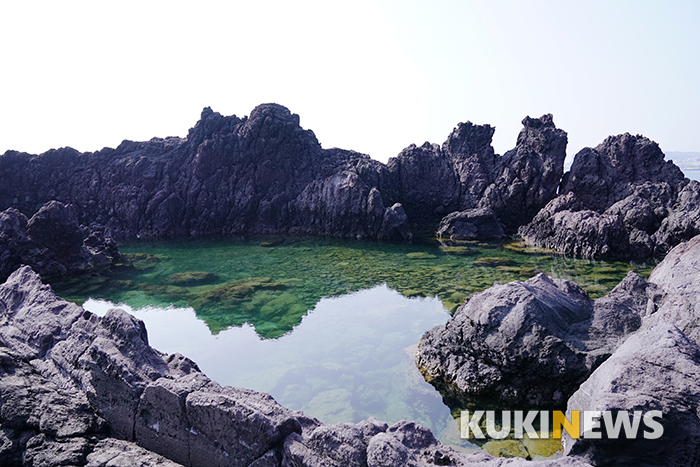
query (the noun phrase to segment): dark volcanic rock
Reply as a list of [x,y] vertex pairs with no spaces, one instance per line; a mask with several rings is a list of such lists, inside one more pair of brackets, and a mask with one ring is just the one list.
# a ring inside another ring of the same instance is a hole
[[625,339],[642,325],[643,318],[656,310],[650,303],[657,303],[662,293],[657,285],[648,282],[631,271],[626,278],[606,296],[593,301],[576,285],[568,281],[553,279],[541,274],[527,281],[494,286],[469,298],[446,324],[431,329],[423,335],[415,361],[428,381],[439,389],[455,406],[463,408],[485,403],[500,406],[524,405],[547,408],[561,406],[595,368],[608,358]]
[[563,405],[564,401],[592,371],[584,343],[593,315],[593,302],[581,288],[571,282],[553,279],[541,274],[527,281],[497,285],[468,299],[445,325],[438,326],[426,332],[421,339],[416,359],[417,364],[428,380],[462,407],[469,407],[478,398],[503,406],[510,404],[533,406]]
[[[526,241],[534,245],[553,249],[578,256],[644,259],[665,254],[671,247],[700,233],[700,213],[697,202],[700,195],[700,184],[688,182],[679,168],[670,161],[664,161],[664,155],[656,143],[640,135],[624,134],[610,137],[595,148],[585,148],[576,155],[571,170],[562,178],[560,198],[575,196],[577,206],[559,210],[555,224],[550,217],[554,205],[549,205],[526,226],[521,227],[519,231]],[[553,202],[556,207],[570,202],[558,199]],[[597,233],[603,236],[596,240]]]
[[688,241],[679,245],[669,252],[665,259],[652,271],[649,280],[659,289],[654,301],[649,304],[649,315],[647,319],[650,323],[663,321],[672,324],[677,327],[687,336],[700,346],[700,235]]
[[460,122],[443,145],[410,146],[385,165],[357,152],[322,148],[313,133],[299,126],[299,117],[276,103],[256,106],[249,117],[223,116],[205,107],[198,122],[185,138],[155,138],[146,142],[125,141],[116,148],[83,154],[68,148],[32,155],[9,151],[0,158],[0,208],[12,207],[29,216],[50,200],[73,204],[80,223],[105,225],[105,232],[117,239],[144,237],[194,237],[243,234],[281,234],[318,235],[355,238],[409,239],[411,226],[423,231],[434,231],[440,219],[451,212],[479,208],[491,208],[510,234],[527,221],[554,196],[563,168],[566,133],[555,128],[550,114],[538,119],[526,118],[516,148],[501,157],[495,154],[491,143],[494,127]]
[[662,438],[655,440],[644,439],[641,431],[651,431],[642,424],[639,437],[633,440],[619,439],[567,439],[565,443],[565,454],[579,456],[597,466],[643,465],[648,466],[700,466],[700,421],[696,415],[700,397],[700,348],[675,327],[665,322],[642,329],[629,337],[606,362],[602,364],[568,401],[568,410],[595,411],[641,411],[660,410],[663,415],[659,420],[664,430]]
[[630,185],[648,183],[666,183],[675,189],[684,183],[685,178],[681,170],[671,161],[664,161],[665,156],[656,143],[640,135],[634,136],[626,133],[621,135],[608,137],[595,148],[585,148],[576,155],[570,171],[562,182],[562,193],[574,192],[581,202],[589,209],[601,212],[629,195]]
[[[116,148],[82,154],[70,149],[53,150],[38,156],[9,152],[0,158],[0,206],[13,206],[26,214],[33,213],[40,205],[53,199],[72,203],[77,209],[80,222],[87,225],[94,222],[104,225],[107,232],[117,238],[190,236],[195,237],[218,235],[286,233],[377,238],[385,215],[385,208],[398,202],[381,193],[384,185],[391,191],[391,184],[384,165],[358,153],[336,149],[323,150],[312,132],[299,127],[299,116],[274,103],[257,106],[247,118],[225,117],[205,107],[199,121],[185,138],[153,139],[147,142],[125,141]],[[381,203],[369,198],[373,189],[378,192]]]
[[[415,223],[422,224],[435,222],[447,213],[458,209],[460,205],[460,185],[453,159],[436,144],[426,143],[419,147],[412,145],[402,150],[400,154],[396,157],[389,159],[387,167],[396,187],[394,197],[402,202],[410,219]],[[487,145],[490,146],[490,137]]]
[[555,195],[562,175],[567,139],[565,132],[555,128],[551,114],[538,118],[526,117],[523,121],[524,128],[518,137],[516,147],[502,156],[495,155],[491,142],[495,129],[488,125],[476,125],[470,122],[460,123],[452,132],[442,147],[426,143],[420,147],[412,145],[405,149],[395,158],[389,160],[387,167],[394,186],[394,198],[402,203],[412,224],[429,225],[451,212],[485,208],[491,209],[505,228],[505,233],[514,233],[521,224],[528,222]]
[[454,212],[444,217],[441,221],[437,233],[437,237],[441,239],[452,240],[499,240],[504,238],[505,234],[501,225],[492,210],[485,208]]
[[[369,467],[451,465],[501,466],[503,461],[482,453],[466,455],[439,444],[428,429],[406,420],[391,426],[371,419],[355,424],[325,425],[298,412],[292,412],[277,404],[269,395],[245,389],[220,386],[201,373],[195,363],[178,354],[167,356],[149,347],[144,323],[116,308],[99,317],[59,298],[26,266],[13,273],[0,288],[0,461],[2,465],[51,466],[66,465],[107,466],[248,466],[252,467],[283,466],[327,466]],[[564,459],[542,465],[589,465],[574,459]],[[509,465],[525,467],[527,460],[514,460]]]
[[479,200],[479,207],[490,207],[504,224],[507,233],[517,232],[518,227],[529,222],[539,210],[555,197],[563,172],[564,160],[566,156],[567,133],[555,127],[552,115],[548,114],[538,118],[526,117],[523,121],[524,128],[518,136],[516,148],[504,154],[498,161],[498,175],[484,193],[483,198]]
[[674,246],[682,242],[689,240],[700,233],[700,183],[693,180],[683,188],[676,199],[676,203],[671,206],[668,216],[663,219],[659,228],[652,236],[652,241],[654,242],[657,254],[665,254]]
[[528,243],[576,257],[601,259],[626,257],[630,248],[628,236],[620,214],[600,214],[592,210],[585,209],[573,192],[553,200],[542,209],[529,224],[521,227],[517,233]]
[[120,260],[121,257],[113,240],[106,237],[100,226],[84,227],[79,225],[75,208],[71,205],[66,205],[57,201],[52,201],[44,205],[30,220],[15,208],[9,208],[0,214],[0,278],[5,279],[13,271],[22,264],[30,265],[45,278],[71,273],[102,269]]

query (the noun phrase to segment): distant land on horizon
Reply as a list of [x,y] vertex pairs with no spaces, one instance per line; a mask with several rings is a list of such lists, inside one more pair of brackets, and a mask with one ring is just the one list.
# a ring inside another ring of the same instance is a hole
[[670,151],[665,153],[667,160],[672,160],[677,166],[683,170],[700,170],[700,152],[690,152]]

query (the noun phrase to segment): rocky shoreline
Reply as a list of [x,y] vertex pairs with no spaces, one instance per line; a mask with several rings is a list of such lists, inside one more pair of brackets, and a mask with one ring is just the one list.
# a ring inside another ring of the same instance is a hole
[[[59,465],[314,466],[482,465],[486,466],[529,465],[526,459],[499,459],[482,452],[467,455],[440,444],[427,429],[408,420],[391,426],[373,419],[354,424],[328,425],[278,405],[269,395],[244,389],[221,386],[207,378],[192,361],[178,354],[166,355],[150,347],[144,324],[118,308],[100,317],[61,299],[26,265],[15,271],[0,289],[0,459],[2,465],[49,466]],[[566,407],[570,410],[662,410],[666,436],[661,440],[602,441],[564,438],[565,457],[540,463],[549,466],[658,465],[700,465],[700,422],[695,411],[700,397],[700,356],[698,314],[700,271],[700,236],[673,249],[647,281],[632,272],[607,296],[593,301],[576,284],[539,275],[525,282],[496,285],[467,299],[447,324],[428,331],[421,341],[416,363],[441,391],[450,390],[448,399],[466,404],[497,400],[501,406],[550,408]]]
[[[72,205],[80,224],[100,227],[108,237],[117,239],[276,234],[395,240],[409,240],[415,232],[451,232],[447,237],[477,239],[518,233],[530,244],[581,257],[635,259],[663,256],[671,247],[700,233],[700,184],[688,181],[652,140],[627,134],[609,137],[596,148],[586,148],[577,154],[570,172],[564,173],[567,133],[555,126],[551,115],[525,119],[514,149],[498,156],[491,145],[494,127],[460,122],[443,144],[410,145],[385,164],[353,151],[322,148],[312,131],[301,128],[298,116],[278,104],[266,104],[256,107],[248,117],[223,116],[206,107],[186,138],[155,138],[146,142],[125,141],[116,148],[84,154],[67,147],[37,155],[9,151],[0,157],[0,210],[15,209],[30,218],[44,205],[53,200]],[[494,214],[486,231],[464,227],[466,217],[482,218],[488,210]]]
[[[499,467],[503,462],[484,453],[462,454],[440,444],[428,429],[406,420],[391,426],[373,419],[354,424],[323,425],[319,421],[281,407],[269,395],[239,388],[220,386],[201,373],[196,364],[180,354],[166,355],[150,347],[144,324],[120,309],[112,309],[102,318],[55,296],[35,272],[26,266],[17,270],[0,288],[0,461],[1,465],[47,466],[66,465],[101,466],[325,466],[481,465]],[[573,458],[550,465],[586,466]],[[525,465],[525,459],[508,465]]]
[[427,429],[407,420],[391,426],[373,419],[354,424],[328,425],[278,405],[269,395],[216,384],[182,355],[166,355],[150,347],[144,324],[118,308],[99,317],[57,297],[41,278],[104,268],[121,261],[113,239],[269,234],[330,236],[404,241],[428,227],[445,241],[497,239],[518,233],[528,244],[584,258],[664,258],[647,281],[632,272],[607,296],[593,300],[574,283],[539,275],[527,281],[496,285],[467,299],[446,324],[425,332],[416,358],[419,368],[455,409],[483,401],[493,405],[581,410],[661,410],[666,437],[661,442],[564,439],[564,458],[542,462],[542,466],[700,465],[700,423],[698,419],[700,355],[700,183],[688,180],[653,142],[641,136],[619,135],[578,153],[570,172],[563,173],[567,134],[554,126],[552,115],[525,119],[514,149],[499,157],[491,148],[492,126],[460,123],[443,145],[410,146],[385,165],[356,152],[322,148],[311,131],[300,128],[299,117],[280,105],[268,104],[256,107],[249,117],[223,116],[207,108],[187,137],[123,143],[117,148],[82,154],[69,148],[33,155],[8,151],[0,159],[0,277],[8,279],[0,288],[0,465],[49,466],[183,465],[188,466],[327,466],[530,465],[525,459],[500,460],[485,453],[464,454],[441,445]]
[[447,323],[427,331],[421,339],[416,361],[428,380],[441,391],[453,408],[467,409],[480,404],[490,409],[514,407],[575,411],[640,411],[659,410],[663,413],[663,440],[625,440],[565,439],[565,456],[579,458],[595,466],[612,465],[687,466],[700,465],[700,420],[697,414],[700,392],[697,378],[700,373],[700,334],[698,322],[700,305],[700,235],[673,249],[653,271],[648,281],[632,272],[605,297],[593,301],[575,283],[550,278],[541,274],[527,281],[494,286],[467,299]]

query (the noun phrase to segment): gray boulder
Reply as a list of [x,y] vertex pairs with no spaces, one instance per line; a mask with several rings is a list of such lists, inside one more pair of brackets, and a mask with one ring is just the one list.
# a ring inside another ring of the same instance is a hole
[[550,201],[532,220],[529,224],[520,227],[518,233],[529,244],[575,257],[600,259],[617,258],[623,258],[627,256],[629,249],[629,239],[620,215],[614,214],[600,214],[592,210],[586,209],[573,192]]
[[593,315],[593,301],[575,283],[550,278],[541,274],[527,281],[494,286],[467,299],[447,323],[427,331],[420,340],[416,363],[428,380],[459,407],[468,408],[478,399],[490,401],[498,406],[523,405],[537,407],[563,405],[566,399],[592,371],[584,343]]
[[651,326],[646,326],[629,337],[606,362],[601,365],[568,401],[568,411],[622,411],[627,412],[661,410],[662,418],[658,420],[663,428],[662,438],[655,440],[646,439],[643,432],[650,433],[653,431],[642,424],[635,439],[573,439],[565,437],[565,455],[577,456],[597,466],[700,466],[700,420],[697,414],[697,408],[700,403],[700,348],[673,325],[664,322]]
[[651,314],[663,293],[655,284],[650,283],[631,271],[621,283],[606,296],[593,301],[575,283],[551,278],[541,274],[527,281],[494,286],[467,299],[448,322],[426,332],[421,339],[415,361],[427,380],[439,390],[455,408],[464,409],[476,404],[485,403],[508,407],[514,405],[550,408],[562,405],[584,380],[622,344],[629,335],[639,329],[645,317]]
[[500,240],[504,238],[505,234],[502,226],[491,209],[485,208],[454,212],[444,217],[441,221],[436,234],[439,239],[450,240]]

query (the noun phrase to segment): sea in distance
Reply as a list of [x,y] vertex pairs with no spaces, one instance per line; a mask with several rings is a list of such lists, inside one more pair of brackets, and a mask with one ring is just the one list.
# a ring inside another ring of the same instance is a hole
[[125,258],[124,265],[104,275],[75,277],[52,284],[58,295],[100,315],[117,305],[145,322],[152,346],[166,353],[178,352],[196,361],[202,371],[218,383],[267,392],[288,409],[301,410],[325,423],[357,422],[371,416],[391,424],[407,418],[425,425],[444,443],[465,450],[477,448],[460,437],[458,418],[443,402],[439,393],[424,380],[413,360],[422,333],[445,322],[466,297],[498,283],[525,280],[541,272],[577,282],[594,298],[607,294],[631,269],[647,277],[654,265],[576,260],[527,249],[515,241],[501,244],[465,243],[450,246],[434,242],[399,244],[321,239],[274,239],[146,242],[119,245]]

